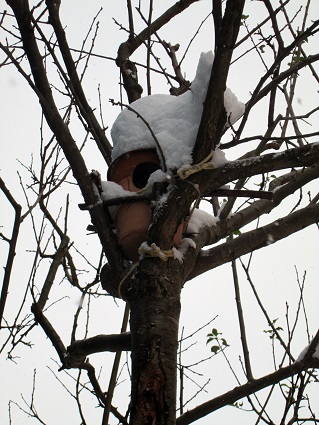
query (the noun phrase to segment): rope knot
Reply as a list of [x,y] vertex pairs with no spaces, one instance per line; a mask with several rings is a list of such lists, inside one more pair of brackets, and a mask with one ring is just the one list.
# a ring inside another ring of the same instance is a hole
[[139,253],[140,254],[146,257],[157,257],[161,259],[161,260],[165,262],[170,258],[174,256],[174,254],[173,250],[162,250],[154,243],[153,243],[149,246],[145,241],[140,247],[138,251]]
[[209,162],[213,156],[214,155],[214,151],[212,150],[207,157],[197,164],[195,164],[178,171],[178,176],[182,179],[186,179],[191,175],[201,171],[201,170],[206,169],[210,169],[214,168],[214,164],[210,162]]

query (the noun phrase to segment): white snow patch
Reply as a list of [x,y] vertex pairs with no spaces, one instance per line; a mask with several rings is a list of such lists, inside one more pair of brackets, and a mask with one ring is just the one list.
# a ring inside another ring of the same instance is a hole
[[218,218],[210,214],[205,211],[199,209],[195,209],[192,214],[190,221],[189,221],[187,226],[186,233],[189,233],[194,234],[198,233],[201,228],[208,226],[208,227],[213,226],[215,226],[219,220]]
[[119,197],[131,196],[135,194],[135,192],[128,191],[124,189],[123,188],[122,186],[114,182],[108,181],[102,181],[101,184],[102,190],[101,197],[103,201],[109,200],[112,199]]
[[148,180],[144,190],[147,189],[152,188],[153,184],[156,182],[160,182],[169,181],[171,178],[172,177],[168,174],[163,172],[163,171],[159,169],[157,170],[151,174]]
[[299,355],[296,360],[296,362],[302,361],[304,358],[309,346],[308,346],[304,348]]
[[[105,201],[120,197],[133,196],[135,195],[135,192],[128,191],[118,184],[114,182],[108,181],[101,181],[101,185],[102,189],[101,197],[102,201]],[[119,207],[120,206],[117,205],[108,207],[111,216],[113,220],[115,219],[115,215]]]
[[[228,201],[225,198],[220,205],[220,207],[218,211],[218,218],[226,205]],[[233,214],[231,210],[227,217],[228,218],[230,218]]]
[[176,258],[181,264],[183,261],[184,253],[183,253],[174,247],[172,248],[174,256],[175,260]]
[[216,167],[219,167],[226,164],[228,162],[225,155],[224,151],[218,148],[216,148],[214,152],[214,154],[211,161]]
[[226,88],[224,95],[224,107],[225,107],[228,118],[226,126],[229,127],[229,126],[234,124],[243,114],[245,110],[245,105],[237,99],[236,95],[228,88]]
[[[177,170],[184,166],[190,165],[192,161],[192,151],[195,142],[202,113],[211,71],[214,56],[212,52],[201,54],[195,78],[189,91],[178,97],[162,94],[156,94],[142,98],[134,102],[130,106],[143,117],[151,128],[163,151],[167,169]],[[127,152],[142,149],[157,148],[156,143],[147,125],[132,111],[126,109],[119,114],[111,130],[113,145],[112,159],[114,160]],[[227,88],[225,94],[225,107],[231,125],[244,113],[244,104],[238,101],[236,96]],[[219,165],[226,162],[224,154],[220,152],[213,156],[213,162]]]
[[183,238],[176,249],[176,247],[173,247],[174,258],[176,258],[181,263],[183,262],[184,256],[190,246],[191,247],[196,248],[196,244],[192,239],[188,238]]
[[[304,358],[309,348],[309,347],[310,344],[303,349],[296,360],[296,362],[302,361]],[[314,353],[312,356],[314,358],[315,358],[319,359],[319,344],[318,344]]]
[[275,242],[275,241],[274,237],[270,234],[267,235],[267,240],[266,245],[269,245]]

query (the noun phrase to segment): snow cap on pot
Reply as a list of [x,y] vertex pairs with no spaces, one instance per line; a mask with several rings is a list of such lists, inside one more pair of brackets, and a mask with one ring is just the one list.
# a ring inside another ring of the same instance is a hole
[[[113,125],[111,132],[113,143],[112,163],[108,173],[108,179],[120,185],[125,191],[136,192],[142,189],[147,185],[149,177],[152,176],[152,183],[164,179],[175,172],[191,165],[192,161],[192,153],[200,122],[213,62],[213,56],[212,52],[201,54],[195,78],[190,89],[185,93],[177,97],[163,94],[156,94],[142,98],[132,103],[128,108],[121,112]],[[149,226],[151,222],[151,211],[149,202],[132,202],[134,203],[121,205],[116,209],[115,218],[118,240],[125,256],[132,261],[138,261],[138,247],[146,240]],[[234,123],[243,113],[244,106],[228,88],[224,95],[224,104],[230,123]],[[212,160],[217,166],[226,162],[224,154],[218,150]],[[182,238],[183,222],[177,230],[173,242],[176,247]]]
[[[165,161],[167,170],[177,170],[192,165],[192,152],[196,139],[202,113],[214,57],[212,52],[201,54],[195,78],[187,92],[177,97],[164,94],[156,94],[142,98],[132,103],[129,108],[121,112],[115,121],[111,130],[111,135],[113,142],[112,160],[116,159],[125,153],[143,149],[156,149],[160,161]],[[227,88],[224,95],[224,104],[231,125],[244,113],[244,104],[238,101],[235,95]],[[224,155],[219,149],[214,156],[213,162],[216,161],[216,166],[226,162]],[[161,148],[164,158],[158,148],[154,135]]]

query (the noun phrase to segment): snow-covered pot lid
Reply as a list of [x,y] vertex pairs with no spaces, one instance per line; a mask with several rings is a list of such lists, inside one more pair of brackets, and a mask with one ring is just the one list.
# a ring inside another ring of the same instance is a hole
[[[112,127],[111,132],[113,143],[113,150],[112,157],[113,161],[125,153],[137,150],[155,148],[161,159],[161,155],[149,127],[151,128],[163,152],[167,169],[175,170],[189,166],[192,162],[192,153],[198,130],[203,109],[203,103],[205,99],[214,56],[211,52],[201,54],[195,78],[189,91],[177,97],[164,94],[156,94],[139,99],[130,105],[138,114],[130,110],[126,109],[119,114]],[[231,125],[244,113],[244,104],[238,101],[235,95],[227,88],[224,95],[224,103]],[[144,122],[138,115],[143,116]],[[148,122],[147,126],[144,121]]]

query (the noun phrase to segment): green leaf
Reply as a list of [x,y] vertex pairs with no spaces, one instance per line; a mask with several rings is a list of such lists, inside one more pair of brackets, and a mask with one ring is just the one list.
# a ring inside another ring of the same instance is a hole
[[216,346],[212,346],[211,349],[211,353],[212,351],[215,355],[220,349],[220,347],[215,345]]
[[225,339],[223,337],[221,340],[223,345],[225,346],[229,346],[229,345]]

